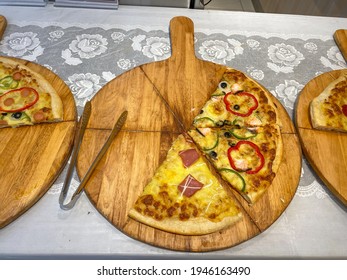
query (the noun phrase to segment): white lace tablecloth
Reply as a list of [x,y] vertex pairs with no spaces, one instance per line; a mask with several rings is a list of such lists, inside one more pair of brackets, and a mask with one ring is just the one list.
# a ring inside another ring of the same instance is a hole
[[[202,59],[230,66],[243,71],[260,82],[278,98],[292,117],[297,96],[306,83],[317,75],[331,70],[347,68],[346,64],[332,38],[333,32],[340,28],[347,28],[347,19],[218,11],[201,11],[185,9],[133,7],[120,6],[119,11],[64,8],[55,8],[50,5],[44,8],[20,7],[1,7],[0,13],[8,18],[8,26],[0,43],[0,54],[26,59],[44,65],[60,76],[72,90],[80,114],[86,101],[94,96],[101,87],[116,76],[141,64],[166,59],[171,55],[168,27],[171,17],[182,15],[190,17],[195,22],[195,39],[196,55]],[[0,231],[0,258],[168,258],[347,258],[347,209],[336,200],[304,159],[301,178],[295,197],[285,212],[270,228],[255,238],[229,249],[207,253],[181,253],[153,247],[126,236],[106,221],[91,204],[84,194],[70,212],[59,209],[58,199],[66,170],[61,175],[45,196],[21,217]],[[72,188],[76,188],[79,182],[76,176],[72,182]]]

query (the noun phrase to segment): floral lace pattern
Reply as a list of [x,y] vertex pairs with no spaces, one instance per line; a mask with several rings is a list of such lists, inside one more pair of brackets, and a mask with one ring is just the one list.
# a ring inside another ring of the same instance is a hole
[[[168,32],[162,30],[146,31],[137,28],[125,30],[118,28],[103,29],[96,27],[61,27],[53,25],[49,25],[42,27],[34,25],[20,27],[9,23],[3,38],[0,42],[0,55],[11,56],[36,62],[47,67],[61,77],[70,88],[74,96],[80,113],[86,101],[91,99],[105,84],[124,72],[145,63],[167,59],[171,54],[171,46]],[[262,83],[284,106],[289,113],[293,113],[295,101],[306,83],[314,77],[327,71],[346,68],[347,66],[333,39],[325,41],[315,38],[305,40],[296,38],[268,37],[233,34],[195,32],[195,51],[198,58],[232,67],[241,70],[254,79]],[[302,176],[296,195],[301,198],[309,198],[324,199],[327,194],[307,164],[304,161]],[[62,186],[61,175],[49,193],[57,194]],[[79,180],[75,177],[75,183]]]

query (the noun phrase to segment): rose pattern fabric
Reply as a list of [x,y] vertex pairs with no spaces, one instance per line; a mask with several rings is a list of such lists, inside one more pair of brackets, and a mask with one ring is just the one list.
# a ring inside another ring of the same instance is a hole
[[65,82],[69,85],[72,92],[75,97],[77,105],[84,106],[87,101],[88,100],[89,100],[94,96],[97,91],[101,89],[101,86],[99,85],[100,81],[100,76],[99,76],[95,74],[88,73],[84,74],[83,73],[79,74],[75,74],[69,77],[67,82]]
[[304,58],[303,54],[301,52],[297,51],[295,47],[291,45],[287,45],[283,43],[279,44],[271,45],[268,49],[268,56],[272,62],[267,63],[268,67],[277,73],[283,72],[284,73],[290,73],[294,71],[294,67],[298,66]]
[[308,164],[307,164],[305,160],[304,159],[301,175],[301,179],[305,178],[305,182],[301,181],[299,185],[297,190],[296,195],[302,198],[314,196],[319,199],[323,199],[327,197],[328,195],[327,193],[318,182],[311,172],[309,170]]
[[155,61],[162,60],[169,58],[171,54],[171,49],[169,40],[167,38],[151,37],[146,39],[146,43],[143,47],[142,49],[142,53],[149,58],[153,58]]
[[[69,48],[62,51],[62,56],[65,60],[66,64],[75,65],[82,63],[82,60],[78,58],[88,59],[93,58],[101,54],[106,52],[108,43],[107,39],[103,37],[99,34],[83,34],[81,35],[77,35],[75,40],[74,40],[69,44]],[[73,57],[73,54],[78,54],[79,58]]]
[[152,59],[155,61],[164,60],[170,57],[171,55],[171,47],[169,39],[164,37],[148,37],[148,38],[144,35],[139,35],[132,38],[132,45],[131,45],[134,51],[138,51],[142,52],[142,54],[148,58]]
[[[210,61],[221,64],[226,64],[228,60],[229,61],[230,61],[235,58],[236,55],[244,53],[243,52],[243,47],[242,49],[241,44],[239,41],[232,39],[228,39],[229,45],[227,42],[219,40],[212,40],[204,41],[200,47],[199,48],[199,54],[200,52],[202,58],[208,61]],[[232,45],[232,47],[229,46]]]
[[347,65],[342,55],[337,46],[332,46],[327,52],[327,57],[321,57],[320,60],[325,67],[328,67],[334,70],[344,69],[347,68]]
[[58,39],[61,39],[63,37],[64,33],[64,31],[62,30],[55,30],[57,31],[53,31],[49,33],[49,37],[50,36],[48,39],[54,41],[58,41]]
[[20,32],[15,32],[4,38],[0,46],[0,51],[9,56],[14,57],[25,59],[30,61],[34,61],[39,56],[43,54],[44,48],[40,44],[40,40],[37,33],[30,32],[18,33]]
[[[5,35],[0,42],[0,55],[11,56],[34,61],[46,67],[61,77],[70,88],[74,97],[80,114],[86,101],[91,99],[105,84],[125,72],[138,65],[166,59],[171,56],[171,45],[168,31],[155,30],[147,31],[137,28],[126,30],[114,27],[108,30],[95,27],[60,27],[55,25],[43,27],[33,25],[29,26],[19,26],[8,24]],[[196,56],[201,59],[229,66],[241,70],[257,81],[261,81],[284,106],[289,112],[293,112],[295,102],[303,87],[310,79],[327,71],[347,68],[346,64],[333,39],[329,40],[311,39],[307,40],[297,39],[285,39],[280,36],[276,37],[266,38],[259,35],[228,35],[212,33],[195,32],[194,37]],[[304,163],[301,180],[296,195],[299,199],[325,199],[328,195],[308,165]],[[62,182],[58,181],[48,193],[57,194],[61,188]],[[72,188],[79,178],[75,177]]]
[[263,71],[258,69],[256,69],[253,67],[249,67],[247,68],[247,72],[250,76],[250,77],[260,81],[264,79],[264,75],[265,76]]
[[276,87],[274,92],[271,92],[277,97],[284,102],[285,106],[293,110],[295,101],[298,95],[304,87],[304,85],[298,83],[297,81],[293,80],[286,80],[282,83],[277,86]]
[[304,44],[304,48],[308,50],[309,52],[313,53],[317,53],[318,47],[315,43],[311,42],[308,42]]
[[252,39],[248,39],[246,42],[249,47],[254,50],[259,50],[261,49],[260,44],[260,42],[256,40]]

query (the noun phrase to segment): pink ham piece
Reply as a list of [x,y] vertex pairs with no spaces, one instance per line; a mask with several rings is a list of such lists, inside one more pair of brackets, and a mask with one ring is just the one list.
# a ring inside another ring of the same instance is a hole
[[199,158],[200,156],[198,152],[193,148],[191,149],[184,150],[179,152],[179,156],[181,157],[183,164],[186,168],[190,166],[196,162]]
[[187,197],[191,197],[194,193],[201,189],[204,185],[200,182],[196,180],[193,176],[189,174],[178,186],[179,191],[185,196]]

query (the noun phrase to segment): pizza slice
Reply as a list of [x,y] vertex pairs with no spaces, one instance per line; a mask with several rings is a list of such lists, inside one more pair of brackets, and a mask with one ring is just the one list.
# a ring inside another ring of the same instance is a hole
[[233,201],[225,189],[222,187],[217,179],[211,172],[203,158],[197,150],[192,142],[188,142],[185,137],[181,134],[174,142],[164,161],[156,171],[152,179],[145,187],[142,194],[138,198],[136,202],[129,212],[130,217],[140,222],[159,229],[169,232],[186,235],[201,235],[211,233],[220,230],[233,224],[241,219],[242,215],[239,208]]
[[313,128],[325,130],[331,130],[343,132],[347,132],[347,74],[344,74],[330,83],[319,96],[313,99],[310,105],[310,115],[311,121]]
[[194,141],[216,169],[224,180],[228,182],[232,188],[238,192],[250,203],[256,202],[272,183],[278,170],[282,156],[282,140],[279,127],[276,125],[267,125],[259,127],[241,127],[237,125],[235,126],[225,126],[221,128],[193,128],[188,132]]
[[236,125],[251,127],[262,126],[268,124],[280,124],[276,107],[266,89],[253,80],[248,77],[241,72],[231,68],[227,68],[216,90],[212,93],[211,97],[203,107],[200,112],[200,114],[195,117],[193,125],[197,127],[221,127],[224,125]]
[[1,57],[0,60],[0,127],[15,127],[23,125],[32,125],[38,123],[59,121],[63,119],[63,104],[61,99],[50,83],[39,74],[24,65],[13,60]]

